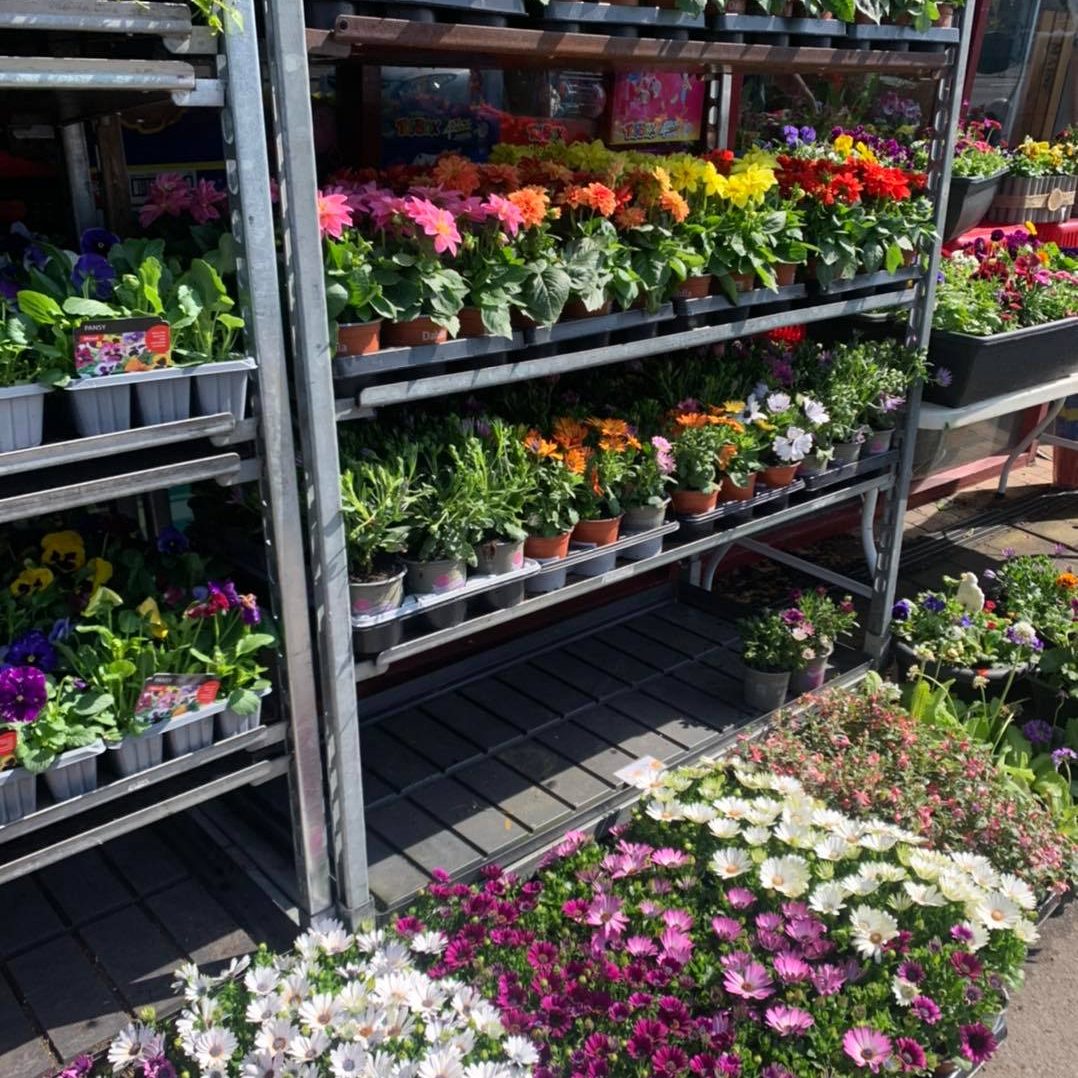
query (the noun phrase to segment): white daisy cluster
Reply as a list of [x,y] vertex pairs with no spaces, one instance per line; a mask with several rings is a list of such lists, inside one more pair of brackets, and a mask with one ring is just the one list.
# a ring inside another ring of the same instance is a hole
[[[773,892],[785,899],[805,901],[816,915],[848,921],[854,948],[866,959],[879,960],[900,929],[899,917],[913,907],[944,908],[972,952],[984,947],[993,931],[1011,931],[1026,944],[1037,941],[1037,933],[1031,913],[1036,907],[1034,892],[1021,878],[997,872],[986,858],[968,853],[951,854],[924,848],[922,837],[876,818],[853,819],[808,795],[797,779],[754,769],[740,762],[705,760],[698,766],[666,774],[657,784],[644,810],[650,818],[664,823],[681,821],[703,826],[721,846],[712,852],[706,867],[723,882]],[[724,774],[732,774],[746,794],[730,794]],[[695,800],[681,798],[697,782]]]
[[[414,955],[439,953],[447,943],[440,932],[419,933],[406,944],[378,930],[350,934],[336,919],[320,918],[295,940],[293,952],[272,957],[268,965],[241,959],[218,977],[209,977],[191,963],[178,969],[175,987],[183,993],[186,1005],[175,1025],[175,1035],[184,1054],[196,1063],[200,1078],[454,1078],[527,1078],[540,1057],[527,1038],[506,1035],[498,1009],[458,979],[433,980],[416,967]],[[161,1053],[163,1037],[138,1023],[118,1035],[108,1055],[117,1074]]]

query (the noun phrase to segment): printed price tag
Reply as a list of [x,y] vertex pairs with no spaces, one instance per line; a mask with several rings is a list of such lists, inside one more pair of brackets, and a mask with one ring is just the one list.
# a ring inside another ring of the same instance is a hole
[[169,324],[161,319],[149,317],[105,320],[84,323],[74,331],[74,346],[76,373],[79,378],[93,378],[117,374],[150,371],[174,366],[171,356],[171,333]]
[[627,784],[642,790],[649,790],[657,787],[666,768],[663,762],[652,756],[646,756],[638,759],[615,772],[614,776]]
[[135,719],[151,725],[192,713],[208,706],[216,701],[221,681],[209,675],[197,674],[184,675],[163,673],[154,675],[146,680],[139,695],[135,709]]

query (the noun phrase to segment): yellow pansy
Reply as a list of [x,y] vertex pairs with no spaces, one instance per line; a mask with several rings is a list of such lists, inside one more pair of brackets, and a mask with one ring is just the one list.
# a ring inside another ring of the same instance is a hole
[[87,562],[87,569],[90,570],[89,579],[95,588],[107,583],[113,577],[113,565],[108,561],[100,557],[96,557]]
[[833,143],[835,151],[845,156],[851,153],[854,145],[852,137],[848,135],[844,134],[835,138]]
[[81,568],[86,562],[84,543],[79,533],[70,530],[47,534],[41,539],[42,555],[42,563],[65,572],[73,572]]
[[878,163],[878,159],[871,149],[863,142],[859,141],[855,148],[857,156],[861,159],[871,163]]
[[1024,224],[1023,228],[1032,236],[1037,236],[1037,230],[1033,222],[1027,220]]
[[161,616],[159,608],[155,600],[150,596],[136,608],[137,613],[149,622],[151,635],[160,641],[166,637],[169,631]]
[[54,582],[54,574],[47,568],[31,567],[23,570],[12,582],[9,589],[12,595],[18,598],[26,597],[49,587]]

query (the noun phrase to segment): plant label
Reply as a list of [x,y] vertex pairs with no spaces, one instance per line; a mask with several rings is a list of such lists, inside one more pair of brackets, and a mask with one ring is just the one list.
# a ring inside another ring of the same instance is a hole
[[0,733],[0,772],[9,766],[13,766],[15,761],[15,754],[18,736],[16,731],[7,730]]
[[113,319],[84,323],[74,331],[74,346],[76,373],[79,378],[93,378],[116,374],[150,371],[174,366],[171,355],[171,336],[169,323],[157,318],[156,317]]
[[220,688],[220,679],[204,674],[172,674],[165,673],[154,675],[147,679],[140,692],[135,709],[135,719],[152,725],[196,712],[214,703]]

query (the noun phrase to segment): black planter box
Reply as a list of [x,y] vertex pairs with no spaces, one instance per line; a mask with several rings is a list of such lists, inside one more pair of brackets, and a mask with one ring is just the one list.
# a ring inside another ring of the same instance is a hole
[[952,177],[950,182],[946,220],[943,232],[943,243],[949,242],[977,225],[986,217],[1000,183],[1007,173],[1007,169],[1001,169],[997,174],[985,177]]
[[932,403],[956,408],[1008,393],[1030,388],[1068,376],[1078,370],[1078,317],[986,337],[939,331],[932,332],[928,358],[934,369],[944,368],[950,371],[953,380],[946,387],[933,383],[925,384],[924,399]]

